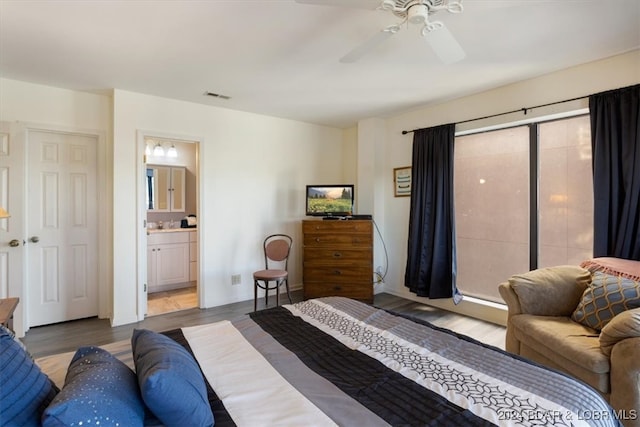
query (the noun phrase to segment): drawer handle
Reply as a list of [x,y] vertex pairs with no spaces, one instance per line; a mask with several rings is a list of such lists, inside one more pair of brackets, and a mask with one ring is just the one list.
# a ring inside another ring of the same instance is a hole
[[342,289],[341,286],[335,286],[334,285],[333,290],[338,291]]
[[318,243],[320,243],[321,239],[319,237],[314,240]]
[[336,252],[333,254],[334,258],[339,258],[343,255],[339,252]]
[[341,271],[339,270],[334,270],[334,275],[341,275]]

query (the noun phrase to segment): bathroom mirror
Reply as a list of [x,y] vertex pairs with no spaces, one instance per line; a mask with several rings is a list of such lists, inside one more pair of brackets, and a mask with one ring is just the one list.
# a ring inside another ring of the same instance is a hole
[[149,211],[158,212],[185,212],[185,175],[186,171],[184,167],[174,167],[166,166],[148,165],[146,173],[146,206]]

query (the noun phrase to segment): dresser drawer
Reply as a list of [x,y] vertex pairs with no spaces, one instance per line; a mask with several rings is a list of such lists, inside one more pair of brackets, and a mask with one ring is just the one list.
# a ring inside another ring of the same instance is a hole
[[373,302],[373,288],[372,283],[365,287],[361,284],[355,284],[332,282],[327,282],[323,283],[304,283],[304,299],[314,298],[318,298],[330,296],[338,296],[356,299],[369,303]]
[[311,233],[304,235],[304,243],[305,247],[330,246],[336,246],[351,247],[355,246],[370,247],[372,244],[372,234],[333,234]]
[[354,233],[365,233],[372,234],[372,225],[371,221],[353,220],[349,220],[345,221],[341,220],[335,220],[327,221],[321,220],[315,221],[303,221],[303,234],[312,233],[335,233],[339,234]]
[[331,281],[343,283],[349,282],[354,283],[356,282],[361,283],[364,281],[373,282],[373,273],[370,266],[364,267],[356,267],[332,265],[319,266],[317,265],[307,265],[304,266],[303,275],[303,281],[306,285],[307,282],[326,282]]
[[332,265],[349,266],[359,266],[366,267],[370,265],[369,261],[372,257],[372,252],[371,248],[353,248],[345,249],[338,247],[328,248],[330,247],[304,247],[304,265],[307,266],[328,264]]

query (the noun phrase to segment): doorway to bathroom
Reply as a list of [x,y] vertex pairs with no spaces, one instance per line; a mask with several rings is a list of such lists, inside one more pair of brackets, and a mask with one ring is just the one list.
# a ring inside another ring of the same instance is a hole
[[139,308],[147,316],[151,316],[198,307],[198,278],[199,274],[198,255],[198,141],[185,140],[151,135],[143,135],[144,151],[144,186],[143,197],[146,233],[146,278]]

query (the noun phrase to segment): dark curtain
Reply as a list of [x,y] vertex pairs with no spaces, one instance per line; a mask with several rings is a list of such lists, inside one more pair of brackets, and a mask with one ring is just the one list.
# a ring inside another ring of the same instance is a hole
[[412,162],[412,175],[407,264],[405,274],[405,286],[419,296],[433,298],[453,298],[457,303],[460,298],[456,285],[455,219],[454,212],[453,175],[455,124],[449,124],[427,129],[414,131]]
[[590,96],[589,101],[592,139],[594,203],[594,257],[604,256],[640,260],[640,84],[629,87],[601,93]]

